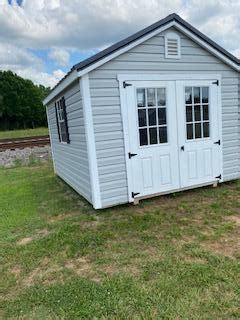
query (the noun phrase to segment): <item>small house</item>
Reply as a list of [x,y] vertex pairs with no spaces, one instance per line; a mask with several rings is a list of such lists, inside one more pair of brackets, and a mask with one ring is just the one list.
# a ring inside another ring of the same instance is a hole
[[91,203],[96,210],[124,203],[136,203],[141,199],[197,187],[212,185],[239,178],[240,170],[240,60],[221,47],[177,15],[173,14],[117,43],[74,66],[45,99],[55,173]]

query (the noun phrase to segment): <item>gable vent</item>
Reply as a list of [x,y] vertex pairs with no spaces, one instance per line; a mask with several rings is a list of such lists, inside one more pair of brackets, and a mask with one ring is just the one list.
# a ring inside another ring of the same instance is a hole
[[173,33],[170,33],[165,36],[165,58],[172,59],[178,59],[181,57],[180,48],[180,38],[177,34]]

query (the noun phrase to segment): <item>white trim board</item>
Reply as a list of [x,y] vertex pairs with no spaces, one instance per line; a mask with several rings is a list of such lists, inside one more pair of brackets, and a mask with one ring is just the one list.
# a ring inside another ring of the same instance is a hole
[[215,79],[221,81],[221,74],[214,74],[216,73],[208,74],[180,74],[173,74],[169,75],[169,73],[163,74],[165,73],[162,73],[158,75],[154,74],[119,74],[118,73],[117,78],[119,82],[128,81],[156,81],[173,80],[171,81],[178,80],[208,80]]
[[91,103],[90,91],[88,73],[80,78],[80,87],[83,103],[83,109],[84,119],[85,131],[87,143],[88,157],[91,188],[92,200],[93,207],[96,209],[102,208],[100,193],[100,189],[98,169],[96,152],[95,137],[93,123],[93,119]]

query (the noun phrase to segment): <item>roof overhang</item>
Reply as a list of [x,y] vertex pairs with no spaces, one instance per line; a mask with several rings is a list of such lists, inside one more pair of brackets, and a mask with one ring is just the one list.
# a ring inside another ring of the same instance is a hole
[[174,13],[166,18],[122,41],[85,60],[74,66],[70,72],[65,77],[55,88],[53,88],[49,95],[45,98],[44,103],[46,105],[78,78],[90,72],[111,60],[126,52],[154,36],[172,27],[174,27],[205,49],[238,72],[240,71],[240,60],[235,57],[189,24],[184,20]]

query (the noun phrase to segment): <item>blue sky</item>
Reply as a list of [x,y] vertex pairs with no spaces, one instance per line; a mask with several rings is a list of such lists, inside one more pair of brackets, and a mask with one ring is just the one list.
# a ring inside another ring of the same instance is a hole
[[178,14],[232,53],[240,58],[240,0],[210,0],[206,1],[188,0],[94,0],[73,0],[69,1],[63,0],[0,0],[0,70],[12,70],[21,76],[51,87],[57,83],[73,65],[113,43],[118,41],[174,12]]

